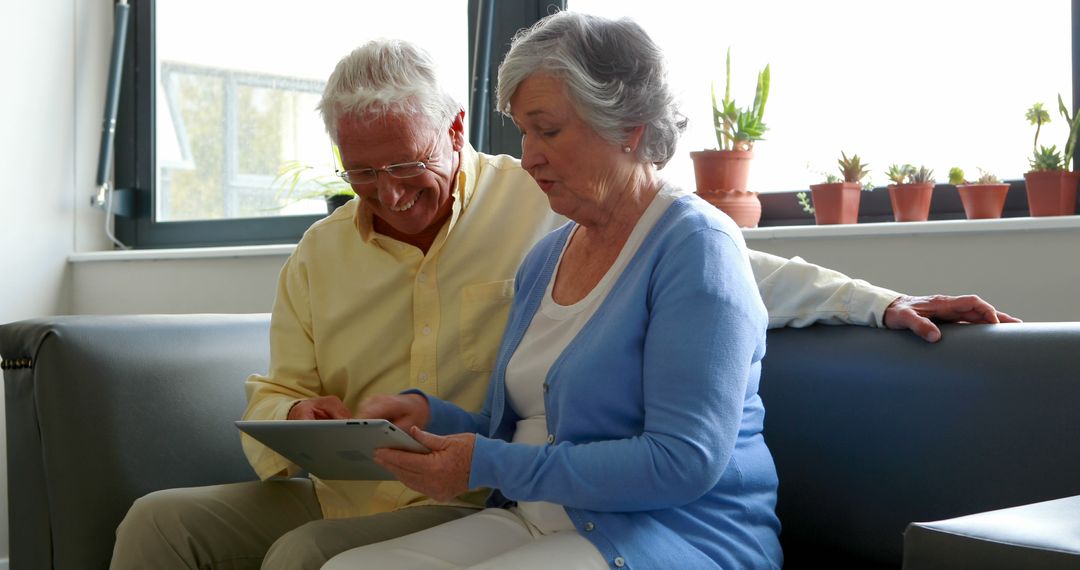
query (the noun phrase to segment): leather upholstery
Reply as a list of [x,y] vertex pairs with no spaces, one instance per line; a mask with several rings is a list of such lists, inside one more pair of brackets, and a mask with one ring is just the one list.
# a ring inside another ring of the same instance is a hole
[[107,568],[116,528],[134,499],[153,490],[255,479],[241,451],[238,433],[230,420],[239,418],[245,406],[243,381],[251,372],[265,372],[268,364],[268,315],[186,315],[182,316],[93,316],[59,317],[18,322],[0,327],[0,356],[7,361],[32,359],[32,367],[4,369],[8,447],[10,563],[13,570],[48,568]]
[[852,327],[818,327],[770,331],[761,389],[766,409],[765,436],[777,464],[780,483],[778,507],[788,568],[801,568],[818,561],[827,567],[896,568],[901,565],[904,529],[909,522],[941,519],[1080,494],[1080,357],[1080,323],[1029,323],[991,326],[945,325],[941,342],[931,345],[906,332]]
[[[766,408],[766,437],[781,477],[778,508],[788,569],[817,563],[830,567],[900,567],[905,526],[912,521],[935,520],[1080,494],[1080,453],[1076,453],[1080,422],[1080,323],[1041,323],[993,326],[946,326],[942,342],[929,345],[908,332],[852,327],[816,327],[770,331],[761,388]],[[0,326],[0,355],[14,367],[5,371],[12,569],[107,568],[115,528],[134,499],[152,490],[253,479],[232,423],[244,409],[243,379],[268,368],[268,315],[191,315],[187,316],[87,316],[40,319]]]

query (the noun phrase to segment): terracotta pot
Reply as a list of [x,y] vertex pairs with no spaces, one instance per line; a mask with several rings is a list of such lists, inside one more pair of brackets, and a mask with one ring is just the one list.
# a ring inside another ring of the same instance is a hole
[[749,151],[705,150],[690,153],[694,166],[695,177],[698,191],[723,190],[735,190],[744,191],[748,190],[748,181],[750,162],[753,157],[753,153]]
[[1025,174],[1025,178],[1029,207],[1030,216],[1050,216],[1071,215],[1075,214],[1076,204],[1077,183],[1080,178],[1080,172],[1064,171],[1033,171]]
[[852,224],[857,223],[862,189],[858,183],[846,182],[839,183],[827,183],[810,185],[815,218],[817,225],[840,224]]
[[888,185],[888,190],[893,211],[895,221],[899,222],[912,221],[928,221],[931,198],[934,186],[932,182],[924,183]]
[[705,200],[722,211],[733,219],[740,228],[756,228],[761,218],[761,203],[757,192],[734,190],[711,190],[703,191],[699,190],[697,194]]
[[1002,213],[1009,188],[1009,184],[966,184],[957,186],[967,219],[977,219],[1000,218]]

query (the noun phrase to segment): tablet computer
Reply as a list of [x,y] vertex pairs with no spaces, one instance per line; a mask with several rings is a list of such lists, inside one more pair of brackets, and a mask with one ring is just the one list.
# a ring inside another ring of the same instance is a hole
[[291,420],[235,421],[239,429],[317,477],[330,480],[393,480],[394,476],[373,461],[374,450],[380,448],[393,448],[425,453],[430,451],[391,422],[381,419],[349,419],[345,420]]

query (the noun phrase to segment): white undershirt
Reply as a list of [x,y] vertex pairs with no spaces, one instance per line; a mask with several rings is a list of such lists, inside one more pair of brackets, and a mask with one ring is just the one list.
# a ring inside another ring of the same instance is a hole
[[[560,305],[551,297],[556,274],[550,279],[539,308],[507,366],[505,382],[510,405],[521,419],[517,424],[512,442],[534,445],[548,445],[548,431],[546,422],[543,387],[549,370],[556,360],[594,314],[658,220],[671,204],[685,193],[665,184],[639,219],[615,261],[595,287],[581,300],[571,305]],[[574,528],[563,506],[548,502],[519,502],[518,509],[523,518],[545,534]],[[570,239],[568,238],[560,255],[559,266]],[[571,232],[571,238],[579,226],[575,226]]]

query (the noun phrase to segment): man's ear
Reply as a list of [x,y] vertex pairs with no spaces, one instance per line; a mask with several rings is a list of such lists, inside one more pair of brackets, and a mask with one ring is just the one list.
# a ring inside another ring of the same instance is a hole
[[464,146],[466,142],[465,137],[465,130],[464,123],[465,111],[460,109],[449,128],[449,132],[453,145],[454,151],[460,151]]

